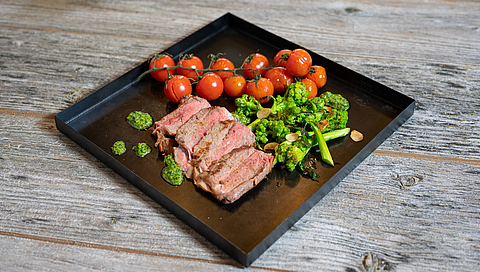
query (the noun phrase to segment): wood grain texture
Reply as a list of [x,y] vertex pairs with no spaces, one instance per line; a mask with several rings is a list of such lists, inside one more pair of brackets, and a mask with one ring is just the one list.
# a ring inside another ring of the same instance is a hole
[[[327,1],[284,2],[256,1],[227,2],[221,1],[183,1],[176,4],[172,3],[141,1],[130,2],[126,1],[81,1],[77,2],[63,1],[55,1],[54,6],[50,0],[38,0],[34,1],[7,1],[1,5],[1,25],[41,28],[131,37],[176,41],[227,12],[231,12],[276,34],[300,44],[321,54],[332,53],[351,56],[376,57],[427,61],[467,65],[478,65],[480,58],[477,48],[480,37],[479,18],[480,6],[478,2],[438,1],[382,1],[381,4],[374,0],[333,2]],[[196,11],[194,16],[186,10]]]
[[480,269],[480,145],[479,137],[480,51],[480,1],[382,1],[374,0],[342,1],[178,1],[124,1],[4,0],[0,5],[0,271],[49,270],[159,270],[178,271],[239,270],[235,261],[55,129],[53,115],[140,63],[153,54],[171,45],[229,11],[278,35],[291,40],[415,99],[417,103],[414,115],[396,132],[299,221],[253,264],[250,270],[341,271],[476,271]]

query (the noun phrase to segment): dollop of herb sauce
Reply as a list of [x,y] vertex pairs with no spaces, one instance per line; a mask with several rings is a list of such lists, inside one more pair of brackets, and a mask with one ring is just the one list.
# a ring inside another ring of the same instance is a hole
[[150,146],[148,144],[144,143],[139,143],[132,148],[135,152],[135,154],[139,157],[143,157],[150,153],[152,150]]
[[181,168],[176,162],[173,158],[172,155],[166,155],[164,158],[165,166],[162,171],[161,174],[164,179],[169,183],[176,186],[181,184],[183,181],[183,176]]
[[123,154],[126,150],[125,143],[122,141],[118,141],[114,143],[111,148],[113,154],[118,155],[119,155]]
[[133,127],[140,130],[146,129],[152,125],[153,121],[152,117],[147,113],[146,113],[139,111],[135,111],[130,113],[127,117],[127,122]]

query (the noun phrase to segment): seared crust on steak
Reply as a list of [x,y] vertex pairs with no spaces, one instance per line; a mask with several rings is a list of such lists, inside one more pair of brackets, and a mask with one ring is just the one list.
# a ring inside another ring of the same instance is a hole
[[178,108],[173,111],[169,114],[165,116],[160,120],[155,122],[155,127],[153,130],[152,134],[156,135],[157,139],[155,146],[159,148],[160,152],[170,154],[174,145],[175,141],[172,139],[164,136],[172,136],[176,135],[178,129],[186,122],[195,114],[202,109],[207,108],[211,106],[207,100],[200,97],[196,96],[189,95],[182,98],[178,107]]
[[234,202],[249,190],[257,185],[267,174],[271,172],[273,165],[274,156],[270,154],[257,150],[252,147],[242,147],[232,151],[213,163],[210,168],[210,171],[198,174],[194,181],[195,185],[212,194],[216,199],[225,204]]

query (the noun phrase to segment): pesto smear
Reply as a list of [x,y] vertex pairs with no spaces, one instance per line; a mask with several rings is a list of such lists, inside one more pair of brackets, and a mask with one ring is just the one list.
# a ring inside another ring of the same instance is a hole
[[123,154],[126,150],[125,143],[122,141],[118,141],[114,143],[111,148],[113,154],[118,155],[119,155]]
[[172,155],[166,155],[164,158],[165,166],[162,171],[162,177],[169,183],[173,185],[180,185],[183,181],[183,176],[181,168],[176,162],[173,158]]
[[152,125],[153,121],[152,117],[147,113],[146,113],[139,111],[135,111],[130,113],[127,117],[127,122],[133,127],[140,130],[146,129]]
[[135,152],[135,154],[139,157],[143,157],[150,153],[152,150],[148,144],[144,143],[139,143],[132,148]]

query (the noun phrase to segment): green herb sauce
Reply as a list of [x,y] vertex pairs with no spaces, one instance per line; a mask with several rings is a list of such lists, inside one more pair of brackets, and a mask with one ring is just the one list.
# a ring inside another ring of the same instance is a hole
[[143,157],[150,153],[153,150],[145,143],[138,143],[137,145],[132,148],[135,152],[135,154],[139,157]]
[[126,150],[125,143],[122,141],[118,141],[114,143],[111,148],[113,154],[118,155],[119,155],[123,154]]
[[146,113],[139,111],[135,111],[130,113],[127,117],[127,122],[133,127],[140,130],[144,130],[152,125],[153,121],[152,117],[147,113]]
[[176,162],[171,155],[166,155],[164,159],[165,165],[163,169],[161,174],[164,179],[169,183],[176,186],[181,184],[183,181],[183,176],[181,168]]

